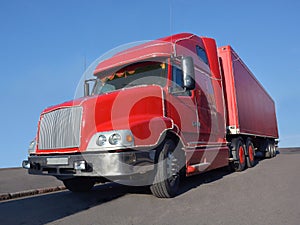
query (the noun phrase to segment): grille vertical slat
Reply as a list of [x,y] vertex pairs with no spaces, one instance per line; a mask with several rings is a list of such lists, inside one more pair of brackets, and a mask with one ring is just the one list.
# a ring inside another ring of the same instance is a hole
[[81,127],[82,107],[71,107],[67,108],[60,109],[44,114],[41,119],[39,133],[39,149],[52,149],[67,148],[80,147],[80,135]]

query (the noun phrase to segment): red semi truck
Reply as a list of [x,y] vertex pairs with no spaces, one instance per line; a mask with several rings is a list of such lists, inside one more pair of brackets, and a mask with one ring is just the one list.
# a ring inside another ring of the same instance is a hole
[[90,190],[98,182],[113,181],[136,185],[148,185],[155,196],[168,198],[176,195],[181,177],[194,175],[218,168],[228,166],[238,171],[255,166],[255,157],[258,152],[266,157],[274,157],[276,152],[278,133],[274,101],[272,99],[232,48],[228,46],[217,48],[215,40],[188,33],[181,33],[135,46],[120,52],[105,60],[99,62],[93,73],[95,79],[86,80],[84,84],[84,96],[80,98],[45,109],[40,116],[36,138],[30,145],[28,160],[23,160],[23,167],[28,169],[30,174],[51,175],[63,181],[68,190],[77,192]]

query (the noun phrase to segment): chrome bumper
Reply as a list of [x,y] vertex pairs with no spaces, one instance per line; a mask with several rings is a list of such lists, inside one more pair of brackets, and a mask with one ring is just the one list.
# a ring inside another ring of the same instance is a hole
[[27,160],[23,160],[22,167],[28,169],[29,174],[46,175],[50,175],[55,176],[62,180],[65,177],[81,176],[98,177],[104,177],[109,179],[121,176],[129,176],[137,174],[144,174],[154,169],[154,163],[155,150],[149,151],[134,151],[115,153],[93,153],[71,154],[65,154],[52,156],[50,155],[39,155],[29,156]]

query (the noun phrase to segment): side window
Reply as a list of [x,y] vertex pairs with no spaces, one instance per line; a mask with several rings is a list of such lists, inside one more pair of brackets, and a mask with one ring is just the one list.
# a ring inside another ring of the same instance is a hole
[[207,55],[204,49],[197,45],[196,48],[197,54],[200,59],[201,60],[208,65],[209,65]]
[[183,86],[183,73],[181,69],[176,66],[173,66],[172,69],[172,91],[173,95],[180,96],[190,96],[191,94],[192,93],[188,90],[189,91],[184,91]]

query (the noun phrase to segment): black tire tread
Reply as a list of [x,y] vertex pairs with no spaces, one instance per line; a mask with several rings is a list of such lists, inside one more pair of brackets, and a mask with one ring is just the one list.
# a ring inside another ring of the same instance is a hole
[[249,144],[250,146],[251,144],[254,151],[254,146],[252,141],[251,138],[247,138],[246,143],[246,150],[247,154],[246,158],[247,162],[247,167],[250,168],[254,167],[256,164],[257,163],[255,159],[255,153],[254,155],[254,159],[252,162],[250,159],[248,148]]
[[234,169],[236,172],[240,172],[243,171],[246,167],[246,161],[243,166],[240,164],[239,159],[238,150],[240,145],[242,144],[244,148],[244,154],[245,152],[245,145],[242,138],[238,137],[239,138],[232,139],[230,147],[232,156],[237,160],[234,163]]
[[165,169],[165,162],[164,162],[166,155],[169,150],[173,150],[175,147],[174,141],[170,140],[166,140],[161,151],[157,154],[159,154],[158,160],[156,166],[156,172],[154,180],[154,182],[150,187],[150,189],[153,195],[159,198],[171,198],[175,196],[177,191],[178,190],[172,190],[172,186],[171,188],[166,178]]

